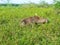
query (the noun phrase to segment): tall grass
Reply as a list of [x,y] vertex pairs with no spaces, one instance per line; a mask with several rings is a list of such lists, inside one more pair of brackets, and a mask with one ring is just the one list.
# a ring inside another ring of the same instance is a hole
[[[48,7],[50,8],[40,8],[36,7],[35,9],[35,7],[29,8],[13,7],[0,7],[0,45],[60,45],[60,14],[55,13],[57,12],[54,8]],[[20,20],[27,17],[34,16],[35,13],[39,14],[37,15],[45,18],[47,18],[49,21],[50,22],[46,24],[42,24],[38,26],[39,25],[35,25],[32,29],[30,26],[22,27],[21,29],[20,24]]]

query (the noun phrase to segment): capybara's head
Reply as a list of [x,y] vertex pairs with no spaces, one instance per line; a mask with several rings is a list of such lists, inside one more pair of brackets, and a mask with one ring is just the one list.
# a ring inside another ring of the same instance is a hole
[[38,23],[45,24],[43,23],[48,23],[48,19],[43,18],[41,19],[40,19],[36,22]]

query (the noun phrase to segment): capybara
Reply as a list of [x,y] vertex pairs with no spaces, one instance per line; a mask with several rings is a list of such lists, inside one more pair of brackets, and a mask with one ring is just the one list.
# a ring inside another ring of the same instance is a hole
[[49,22],[47,21],[49,20],[38,16],[31,16],[33,17],[29,17],[21,20],[21,25],[27,25],[35,23],[36,24],[40,24],[38,23],[43,24]]

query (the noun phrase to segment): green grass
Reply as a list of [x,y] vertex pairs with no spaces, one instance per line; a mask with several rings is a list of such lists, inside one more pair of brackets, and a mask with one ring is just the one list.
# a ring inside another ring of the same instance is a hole
[[[50,7],[51,8],[36,8],[38,7],[34,8],[36,7],[31,8],[27,8],[13,7],[0,7],[0,45],[60,45],[60,14],[57,14],[58,10],[55,9]],[[32,16],[34,16],[35,13],[39,14],[37,15],[45,18],[47,18],[49,21],[50,22],[46,24],[42,24],[39,26],[35,25],[32,29],[30,26],[22,27],[21,29],[20,24],[20,20],[27,17]]]

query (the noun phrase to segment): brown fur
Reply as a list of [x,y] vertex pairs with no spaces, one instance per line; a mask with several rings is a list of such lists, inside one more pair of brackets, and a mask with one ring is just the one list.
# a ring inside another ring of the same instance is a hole
[[21,21],[21,25],[27,25],[35,23],[39,24],[37,23],[46,23],[48,20],[44,18],[42,18],[38,16],[31,16],[33,17],[26,18]]

